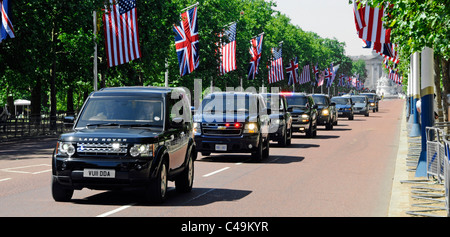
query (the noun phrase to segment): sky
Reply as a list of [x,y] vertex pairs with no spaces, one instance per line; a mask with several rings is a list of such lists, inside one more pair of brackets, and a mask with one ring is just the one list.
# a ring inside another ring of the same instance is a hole
[[350,56],[371,55],[371,49],[362,49],[362,40],[356,35],[356,31],[353,13],[353,5],[348,4],[348,0],[276,0],[277,5],[274,9],[279,11],[287,16],[291,19],[291,23],[298,26],[305,31],[311,31],[317,33],[320,37],[333,39],[334,38],[341,42],[345,42],[346,45],[345,50],[346,55]]

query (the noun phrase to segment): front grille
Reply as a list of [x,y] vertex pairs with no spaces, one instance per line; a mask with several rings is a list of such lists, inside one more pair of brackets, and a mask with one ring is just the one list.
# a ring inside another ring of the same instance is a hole
[[[127,154],[127,144],[123,143],[77,143],[77,151],[78,155],[111,155],[126,156]],[[118,147],[113,147],[113,144],[118,144]]]
[[242,131],[244,124],[240,124],[240,126],[238,127],[234,127],[235,123],[203,123],[202,126],[202,131],[204,135],[228,136],[238,136],[242,134]]

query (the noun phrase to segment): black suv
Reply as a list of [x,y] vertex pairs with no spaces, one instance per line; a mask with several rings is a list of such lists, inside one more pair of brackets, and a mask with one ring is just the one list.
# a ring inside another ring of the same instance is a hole
[[317,133],[317,110],[318,106],[315,104],[313,99],[311,95],[307,95],[303,93],[284,93],[287,101],[288,109],[291,112],[293,121],[292,126],[292,132],[298,132],[305,133],[307,137],[316,137]]
[[265,99],[267,103],[267,107],[271,110],[270,118],[271,122],[270,121],[269,136],[271,141],[277,141],[280,146],[286,146],[291,144],[292,134],[292,117],[290,112],[288,112],[287,104],[285,96],[283,94],[273,93],[266,93],[262,94]]
[[252,158],[256,161],[260,161],[269,156],[269,137],[268,133],[270,120],[269,116],[270,112],[260,94],[247,93],[243,92],[221,92],[207,95],[203,100],[194,117],[194,134],[197,151],[206,157],[212,153],[252,153]]
[[149,201],[160,203],[166,199],[168,180],[175,181],[176,190],[180,192],[188,192],[192,189],[194,174],[193,152],[195,149],[192,137],[192,118],[190,112],[189,99],[185,91],[179,88],[129,87],[120,88],[106,88],[91,94],[85,102],[73,127],[73,132],[64,134],[59,137],[52,159],[52,194],[55,201],[69,201],[72,197],[74,190],[79,190],[83,188],[107,190],[132,186],[144,187],[146,196]]
[[368,97],[369,101],[369,109],[370,109],[374,112],[378,112],[379,110],[379,99],[377,94],[373,93],[360,93],[360,95],[364,95]]
[[333,129],[333,125],[337,125],[338,117],[338,116],[336,108],[336,104],[330,100],[329,96],[324,94],[312,94],[315,103],[318,107],[318,124],[321,125],[325,125],[326,129],[329,130]]

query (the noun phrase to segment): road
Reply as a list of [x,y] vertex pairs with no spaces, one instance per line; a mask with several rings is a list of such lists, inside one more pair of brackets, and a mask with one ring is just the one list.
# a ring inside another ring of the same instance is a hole
[[334,217],[387,216],[391,194],[404,100],[381,100],[379,112],[371,113],[368,118],[357,114],[353,122],[341,117],[333,130],[326,130],[320,125],[316,138],[306,138],[302,135],[295,133],[291,146],[285,148],[272,143],[270,149],[270,157],[260,163],[251,162],[248,154],[212,155],[208,157],[199,156],[195,164],[194,190],[187,194],[177,194],[171,182],[168,200],[163,205],[154,205],[143,202],[141,190],[112,191],[98,191],[86,189],[75,191],[72,202],[63,203],[56,202],[52,199],[50,187],[51,169],[51,156],[56,142],[56,138],[42,138],[0,143],[0,217],[51,217],[56,216],[75,217],[197,217]]

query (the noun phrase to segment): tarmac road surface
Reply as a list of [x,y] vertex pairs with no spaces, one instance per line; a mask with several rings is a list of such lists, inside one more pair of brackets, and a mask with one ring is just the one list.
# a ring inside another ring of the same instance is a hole
[[109,191],[99,191],[86,189],[75,191],[72,201],[64,203],[56,202],[52,199],[50,187],[51,171],[51,155],[56,143],[56,138],[39,138],[0,143],[0,216],[5,217],[19,216],[30,217],[74,216],[93,217],[99,216],[132,217],[287,217],[387,217],[391,195],[391,191],[399,140],[401,118],[404,106],[404,99],[381,100],[379,112],[371,113],[369,117],[356,114],[353,122],[341,117],[333,130],[325,130],[324,126],[319,126],[316,138],[307,138],[301,134],[295,134],[290,147],[280,147],[275,143],[271,143],[269,158],[259,163],[250,162],[250,154],[212,155],[208,157],[199,156],[195,164],[194,190],[187,194],[177,194],[170,182],[169,198],[163,205],[153,205],[143,201],[141,190]]

